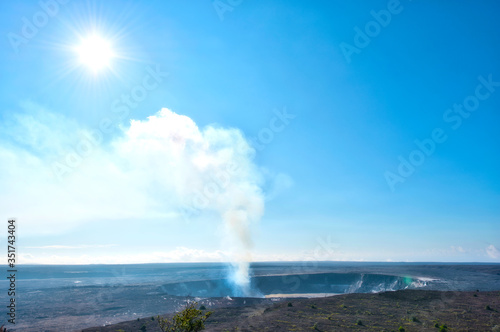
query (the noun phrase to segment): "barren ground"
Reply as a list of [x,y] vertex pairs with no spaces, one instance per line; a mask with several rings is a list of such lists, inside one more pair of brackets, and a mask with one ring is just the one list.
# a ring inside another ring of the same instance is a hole
[[[447,325],[447,331],[491,331],[496,325],[500,325],[500,291],[482,292],[451,292],[416,290],[405,290],[373,294],[347,294],[330,297],[307,299],[287,299],[274,303],[258,303],[242,306],[238,303],[231,307],[214,309],[214,314],[206,321],[206,331],[397,331],[401,327],[408,331],[440,331],[435,325]],[[155,320],[148,317],[137,320],[125,322],[109,326],[85,329],[84,332],[111,331],[140,331],[141,326],[146,325],[146,331],[160,331]],[[245,300],[240,298],[236,302]]]

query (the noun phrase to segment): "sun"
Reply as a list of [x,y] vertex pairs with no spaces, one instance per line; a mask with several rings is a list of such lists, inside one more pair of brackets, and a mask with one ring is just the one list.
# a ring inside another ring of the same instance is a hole
[[98,35],[94,34],[82,40],[80,45],[76,47],[76,51],[79,56],[80,63],[86,66],[95,73],[96,73],[110,66],[112,58],[115,56],[110,43]]

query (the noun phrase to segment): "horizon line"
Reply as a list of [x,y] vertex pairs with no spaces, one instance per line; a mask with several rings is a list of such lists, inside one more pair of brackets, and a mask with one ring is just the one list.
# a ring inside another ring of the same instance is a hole
[[[406,264],[485,264],[500,265],[500,262],[482,261],[362,261],[358,260],[348,261],[326,261],[306,260],[301,261],[256,261],[248,262],[249,264],[258,263],[307,263],[311,262],[322,263],[382,263],[391,264],[395,263]],[[237,262],[226,261],[224,262],[212,262],[200,261],[196,262],[192,261],[187,261],[185,262],[153,262],[131,263],[104,263],[76,264],[59,264],[37,263],[16,263],[16,266],[71,266],[108,265],[140,265],[163,264],[236,264]],[[0,266],[9,267],[9,264],[0,264]]]

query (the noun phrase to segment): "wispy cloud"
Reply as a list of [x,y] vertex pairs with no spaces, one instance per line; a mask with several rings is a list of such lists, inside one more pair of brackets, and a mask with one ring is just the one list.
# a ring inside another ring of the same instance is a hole
[[455,253],[465,253],[468,251],[466,250],[461,246],[452,246],[450,247],[452,252]]
[[[67,265],[102,264],[123,264],[146,263],[164,263],[187,262],[227,262],[230,257],[230,253],[221,250],[209,251],[184,247],[178,247],[170,251],[159,251],[147,253],[134,254],[100,255],[71,255],[66,252],[63,254],[54,254],[50,255],[42,254],[26,253],[20,254],[19,262],[22,264],[63,264]],[[63,250],[68,248],[59,248]]]
[[495,246],[491,244],[486,248],[486,252],[488,256],[494,259],[499,259],[500,257],[500,250],[498,250]]
[[73,246],[63,245],[56,245],[36,246],[24,247],[24,249],[79,249],[100,248],[104,248],[115,247],[119,245],[113,244],[105,244],[103,245],[77,245]]

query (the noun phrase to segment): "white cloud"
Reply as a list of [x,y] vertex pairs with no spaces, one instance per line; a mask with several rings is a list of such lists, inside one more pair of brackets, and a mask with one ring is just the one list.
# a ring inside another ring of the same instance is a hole
[[238,129],[208,126],[201,131],[191,119],[165,109],[143,121],[133,120],[128,128],[122,128],[122,136],[112,139],[109,144],[90,145],[89,153],[77,167],[58,168],[63,181],[59,181],[52,167],[73,162],[79,147],[84,147],[92,141],[87,138],[91,131],[80,128],[72,121],[36,108],[30,103],[26,108],[28,114],[12,116],[9,127],[0,139],[0,186],[0,209],[3,219],[14,217],[19,219],[25,235],[56,233],[73,228],[81,223],[111,220],[180,220],[184,217],[196,217],[198,211],[205,209],[219,212],[223,216],[238,222],[227,221],[228,231],[238,237],[241,243],[249,242],[247,228],[263,214],[262,176],[252,161],[254,151]]
[[106,244],[104,245],[77,245],[73,246],[63,245],[56,245],[36,246],[30,246],[22,248],[23,249],[74,249],[78,249],[99,248],[106,248],[118,246],[115,244]]
[[458,252],[459,253],[465,253],[466,251],[463,247],[459,246],[452,246],[450,247],[452,252],[454,253]]
[[498,250],[494,245],[490,245],[486,248],[486,252],[488,256],[494,259],[496,259],[500,258],[500,250]]
[[45,254],[36,254],[28,253],[20,254],[19,261],[20,264],[58,264],[69,265],[102,264],[124,264],[147,263],[163,263],[186,262],[227,262],[231,257],[231,253],[218,250],[216,251],[208,251],[197,249],[182,247],[178,247],[170,251],[133,254],[103,255],[71,255],[67,253],[61,254],[53,254],[49,255]]
[[[133,254],[118,254],[100,255],[72,254],[60,246],[61,253],[52,253],[54,254],[27,252],[23,251],[19,256],[19,263],[24,264],[61,264],[65,265],[106,264],[125,264],[148,263],[165,263],[188,262],[230,262],[234,255],[232,252],[221,250],[207,251],[202,249],[198,249],[185,247],[178,247],[169,251],[162,251],[144,252]],[[282,254],[265,252],[253,253],[251,261],[255,262],[278,261],[286,261],[291,262],[306,261],[310,262],[327,260],[344,261],[363,261],[360,255],[351,255],[341,252],[329,257],[315,256],[315,250]]]

